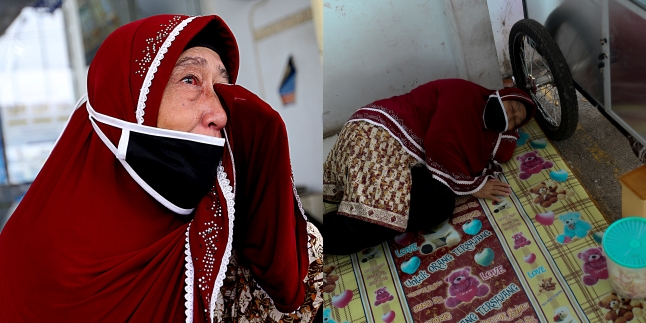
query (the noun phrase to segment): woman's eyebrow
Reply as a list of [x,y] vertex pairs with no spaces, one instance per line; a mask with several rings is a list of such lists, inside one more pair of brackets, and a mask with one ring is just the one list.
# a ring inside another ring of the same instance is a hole
[[[192,65],[207,66],[208,64],[207,60],[201,57],[195,57],[187,56],[182,58],[177,62],[175,66],[179,66],[184,67]],[[225,67],[221,66],[218,71],[221,77],[225,78],[228,82],[229,76],[228,72]]]
[[206,66],[207,64],[207,60],[201,57],[193,57],[187,56],[185,57],[184,57],[179,60],[178,61],[175,66],[199,65]]

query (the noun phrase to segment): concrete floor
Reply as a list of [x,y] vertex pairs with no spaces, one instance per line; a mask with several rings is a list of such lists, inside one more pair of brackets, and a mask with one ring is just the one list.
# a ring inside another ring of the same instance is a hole
[[552,142],[570,168],[590,195],[596,202],[601,212],[610,222],[621,218],[621,186],[618,179],[625,173],[642,165],[632,151],[626,138],[591,104],[579,94],[579,124],[575,133],[571,138],[558,142]]

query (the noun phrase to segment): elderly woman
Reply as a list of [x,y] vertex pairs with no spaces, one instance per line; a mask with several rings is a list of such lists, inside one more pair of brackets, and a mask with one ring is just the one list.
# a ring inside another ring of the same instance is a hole
[[133,22],[116,30],[103,43],[89,68],[87,100],[80,102],[45,165],[0,236],[0,322],[38,322],[48,320],[63,322],[183,322],[310,320],[321,302],[316,281],[320,281],[322,242],[317,232],[305,219],[293,185],[285,126],[277,113],[256,96],[235,84],[239,59],[235,38],[224,22],[217,16],[196,17],[161,15]]
[[358,110],[343,127],[335,144],[324,163],[324,201],[338,205],[338,210],[324,215],[325,254],[349,254],[377,244],[405,231],[427,230],[446,220],[453,213],[456,195],[468,195],[495,200],[510,194],[510,186],[494,179],[503,170],[499,164],[511,158],[519,135],[518,128],[528,122],[536,109],[532,101],[522,90],[508,87],[497,92],[459,78],[433,81],[420,86],[407,94],[377,101]]

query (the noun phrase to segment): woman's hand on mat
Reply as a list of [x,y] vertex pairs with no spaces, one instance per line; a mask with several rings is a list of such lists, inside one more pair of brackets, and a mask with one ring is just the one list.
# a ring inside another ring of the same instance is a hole
[[471,195],[477,198],[484,198],[496,201],[497,202],[501,202],[502,200],[495,196],[509,196],[511,193],[511,186],[505,183],[501,182],[496,179],[489,179],[482,188],[478,191]]

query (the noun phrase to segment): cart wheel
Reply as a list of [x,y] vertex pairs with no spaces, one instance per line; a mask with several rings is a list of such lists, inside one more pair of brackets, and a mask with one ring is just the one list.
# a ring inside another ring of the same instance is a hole
[[509,44],[511,63],[516,85],[530,94],[538,108],[535,118],[549,139],[556,140],[563,140],[569,138],[575,132],[578,121],[578,103],[575,90],[569,69],[563,56],[557,45],[543,26],[539,23],[530,19],[523,19],[514,24],[510,33]]

